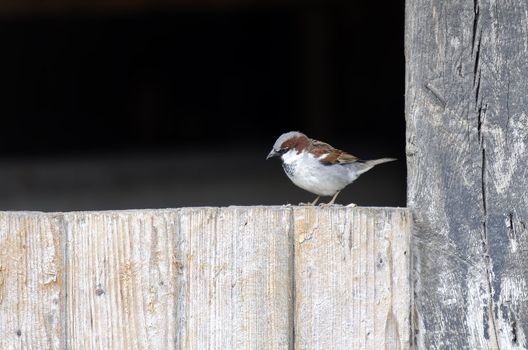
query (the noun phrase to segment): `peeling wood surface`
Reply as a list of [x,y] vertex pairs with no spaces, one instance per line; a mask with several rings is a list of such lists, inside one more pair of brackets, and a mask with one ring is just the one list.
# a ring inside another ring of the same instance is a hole
[[406,57],[407,61],[406,100],[408,175],[408,204],[416,218],[414,238],[416,303],[415,318],[417,347],[423,349],[528,349],[528,199],[528,151],[528,2],[518,0],[508,1],[476,0],[472,1],[408,0],[406,7]]
[[291,349],[338,349],[354,347],[369,349],[408,349],[410,340],[409,213],[404,209],[360,208],[229,207],[225,208],[188,208],[184,209],[61,213],[0,213],[0,345],[2,349]]

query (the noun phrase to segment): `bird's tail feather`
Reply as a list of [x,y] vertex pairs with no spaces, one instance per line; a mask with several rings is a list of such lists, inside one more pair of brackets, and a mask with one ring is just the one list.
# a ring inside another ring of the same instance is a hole
[[380,158],[382,159],[370,160],[366,161],[366,163],[371,165],[373,166],[384,163],[398,160],[395,158]]
[[361,174],[369,170],[375,166],[379,164],[398,160],[395,158],[382,158],[380,159],[379,159],[363,161],[364,166],[360,171],[359,169],[359,174]]

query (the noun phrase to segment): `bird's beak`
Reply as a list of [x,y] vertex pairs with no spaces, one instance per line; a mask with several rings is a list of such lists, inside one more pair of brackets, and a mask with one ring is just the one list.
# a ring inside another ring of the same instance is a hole
[[267,159],[268,159],[279,156],[280,154],[281,153],[277,152],[273,149],[272,149],[266,158]]

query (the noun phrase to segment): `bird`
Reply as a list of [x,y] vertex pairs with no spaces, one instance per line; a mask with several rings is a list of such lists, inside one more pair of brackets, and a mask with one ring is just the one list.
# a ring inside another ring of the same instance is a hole
[[353,155],[335,148],[328,144],[308,137],[303,133],[296,131],[290,131],[279,136],[268,155],[266,159],[280,157],[284,171],[291,181],[297,186],[318,196],[311,203],[300,203],[300,205],[316,205],[321,196],[333,196],[330,202],[319,204],[323,206],[330,206],[334,204],[339,193],[347,186],[353,182],[362,174],[379,164],[395,161],[395,158],[384,158],[372,160],[362,160]]

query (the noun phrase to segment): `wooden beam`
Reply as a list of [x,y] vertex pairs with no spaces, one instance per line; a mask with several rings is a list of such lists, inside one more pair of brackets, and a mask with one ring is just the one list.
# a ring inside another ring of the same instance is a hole
[[407,60],[406,101],[408,171],[408,204],[415,216],[416,316],[417,346],[424,349],[528,349],[528,202],[525,195],[528,191],[528,94],[527,2],[521,0],[505,1],[478,0],[472,1],[408,0],[406,10],[406,56]]
[[0,212],[0,320],[0,349],[30,348],[73,349],[107,348],[116,349],[154,348],[159,349],[232,349],[351,348],[378,349],[383,347],[408,349],[410,342],[410,216],[406,209],[356,208],[229,207],[223,208],[56,213]]

